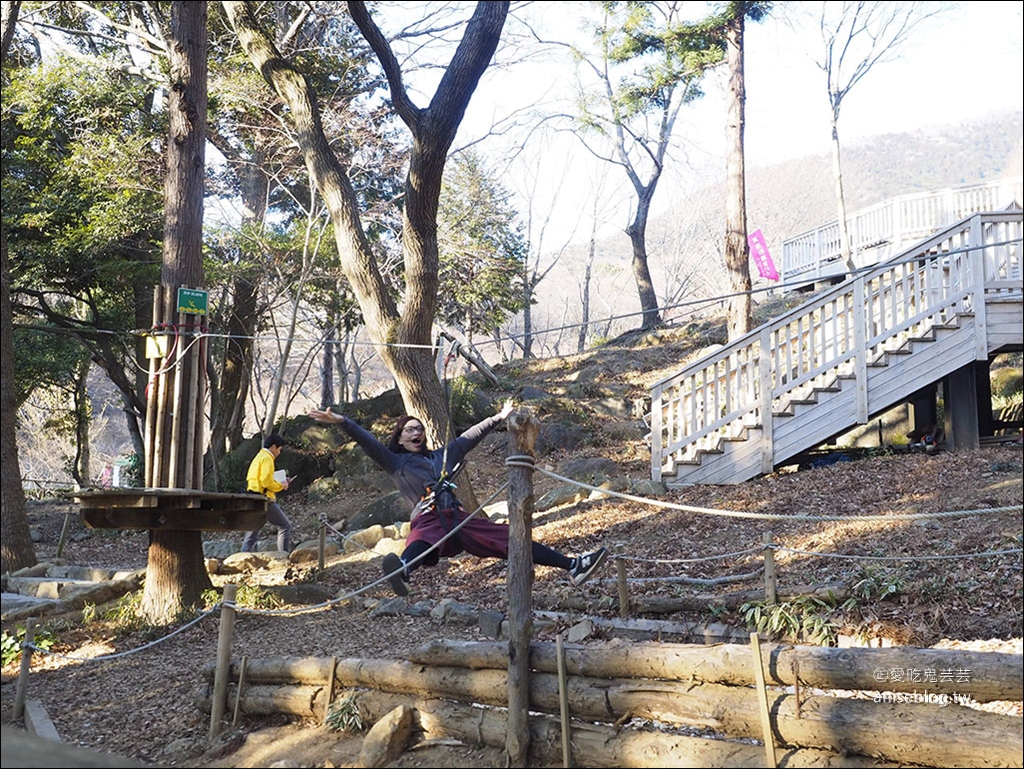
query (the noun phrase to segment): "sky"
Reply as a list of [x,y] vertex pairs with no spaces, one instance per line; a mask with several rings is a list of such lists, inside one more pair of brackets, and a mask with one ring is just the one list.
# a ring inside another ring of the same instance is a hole
[[[879,63],[850,92],[843,104],[839,123],[840,139],[846,144],[873,136],[980,119],[989,113],[1023,109],[1024,95],[1024,57],[1022,53],[1023,2],[945,3],[946,11],[919,26],[895,60]],[[815,62],[823,47],[817,26],[818,2],[786,2],[765,21],[746,25],[745,64],[747,94],[745,144],[748,170],[801,156],[830,152],[829,106],[824,74]],[[683,108],[677,129],[681,139],[655,198],[655,212],[687,187],[724,169],[724,71],[707,78],[704,98]],[[572,88],[573,73],[567,62],[549,61],[490,71],[469,106],[460,140],[466,142],[486,132],[496,117],[536,105],[553,105]],[[548,245],[585,239],[590,230],[572,225],[599,172],[575,138],[565,135],[532,145],[521,161],[532,169],[520,172],[524,179],[540,175],[541,182],[533,188],[535,201],[562,185],[563,167],[572,166],[575,190],[551,201],[549,209],[565,212],[551,218],[561,224],[548,230]],[[533,20],[551,35],[563,38],[580,24],[581,2],[536,3],[526,10],[541,14]],[[607,202],[606,231],[621,230],[627,220],[630,196],[620,172],[605,185],[620,192],[620,200]],[[505,182],[520,195],[528,187],[511,168]]]

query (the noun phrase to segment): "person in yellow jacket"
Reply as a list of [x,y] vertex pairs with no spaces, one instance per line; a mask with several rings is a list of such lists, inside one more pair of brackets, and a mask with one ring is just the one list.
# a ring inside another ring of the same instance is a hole
[[[274,478],[275,462],[287,442],[281,435],[271,434],[265,439],[262,450],[252,459],[247,474],[247,491],[264,495],[269,501],[267,508],[267,521],[277,527],[277,550],[290,553],[292,524],[276,500],[276,493],[287,489],[291,479],[286,479],[282,482]],[[242,552],[252,552],[256,550],[260,539],[260,530],[246,533],[241,546]]]

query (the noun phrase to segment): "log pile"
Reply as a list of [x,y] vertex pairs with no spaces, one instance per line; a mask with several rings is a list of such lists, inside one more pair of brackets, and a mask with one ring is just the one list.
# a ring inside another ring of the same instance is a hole
[[[1024,746],[1020,719],[966,707],[950,700],[953,693],[980,702],[1022,699],[1022,655],[908,648],[856,649],[764,645],[762,649],[771,724],[780,764],[788,766],[869,766],[902,765],[988,767],[1019,765]],[[764,749],[750,743],[762,737],[751,649],[743,645],[613,644],[564,647],[571,740],[577,766],[724,766],[761,765]],[[244,691],[238,692],[239,665],[232,663],[228,701],[249,714],[283,713],[323,719],[329,697],[360,689],[359,705],[370,722],[402,703],[417,711],[417,726],[428,739],[453,738],[502,746],[507,732],[507,644],[496,642],[434,642],[421,647],[405,661],[322,658],[247,660]],[[530,711],[546,714],[529,719],[534,748],[551,750],[561,739],[556,644],[535,642],[530,645]],[[676,728],[673,733],[623,727],[636,719]],[[721,739],[704,739],[680,734],[689,726],[713,732]],[[859,697],[833,696],[832,690],[866,692]],[[200,706],[210,709],[210,694],[201,696]],[[930,692],[932,702],[915,702]],[[212,682],[212,665],[205,671]]]

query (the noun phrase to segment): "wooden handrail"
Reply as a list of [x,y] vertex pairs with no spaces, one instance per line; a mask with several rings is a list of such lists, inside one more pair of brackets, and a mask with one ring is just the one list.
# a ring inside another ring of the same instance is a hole
[[[914,340],[931,338],[936,328],[946,327],[967,314],[977,319],[976,334],[983,334],[985,293],[997,292],[1019,298],[1021,290],[1021,234],[1024,215],[1018,210],[971,215],[884,263],[828,289],[794,309],[652,385],[652,477],[657,480],[679,463],[699,461],[701,452],[716,451],[724,440],[740,440],[751,427],[762,431],[762,472],[781,461],[772,448],[772,425],[776,415],[792,413],[793,404],[814,399],[816,392],[838,389],[840,378],[855,379],[858,420],[868,420],[867,368],[884,361]],[[974,340],[977,351],[985,350],[984,338]]]

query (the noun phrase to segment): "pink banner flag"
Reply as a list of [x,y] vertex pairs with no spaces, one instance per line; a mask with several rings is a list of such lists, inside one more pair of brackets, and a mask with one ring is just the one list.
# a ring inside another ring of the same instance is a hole
[[770,256],[762,231],[759,229],[748,235],[748,244],[751,255],[757,267],[759,275],[763,278],[775,281],[779,280],[779,275]]

